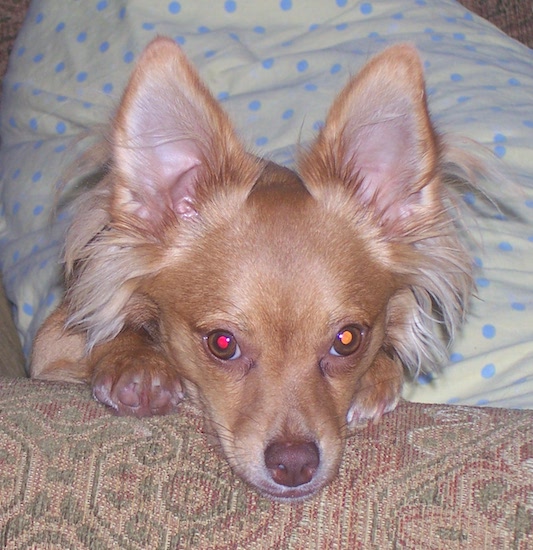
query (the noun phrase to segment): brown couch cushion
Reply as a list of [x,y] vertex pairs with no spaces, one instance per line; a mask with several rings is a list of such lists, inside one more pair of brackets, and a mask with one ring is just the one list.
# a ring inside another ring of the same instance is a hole
[[207,444],[201,416],[186,403],[178,415],[148,419],[118,418],[93,400],[87,387],[43,384],[21,380],[0,382],[0,540],[4,548],[102,548],[301,549],[411,548],[430,549],[533,548],[533,516],[531,506],[533,490],[533,412],[402,403],[396,411],[350,437],[338,479],[308,502],[285,504],[265,500],[233,474],[225,461]]

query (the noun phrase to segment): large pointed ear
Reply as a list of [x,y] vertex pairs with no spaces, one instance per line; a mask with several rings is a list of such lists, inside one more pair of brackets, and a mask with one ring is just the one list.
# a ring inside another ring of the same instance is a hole
[[115,213],[131,218],[131,214],[142,220],[144,226],[156,228],[167,215],[179,218],[194,216],[197,212],[197,187],[202,180],[218,178],[230,160],[237,156],[241,162],[247,158],[227,116],[205,86],[178,46],[168,38],[156,38],[144,50],[126,88],[114,122],[112,139],[115,182],[113,208]]
[[318,138],[301,162],[300,171],[303,178],[318,186],[318,192],[324,192],[334,181],[341,182],[346,190],[354,194],[359,203],[374,213],[380,225],[395,232],[404,224],[399,222],[406,219],[420,206],[432,203],[432,182],[438,161],[436,137],[432,128],[427,108],[422,66],[416,50],[410,45],[397,45],[386,50],[371,60],[346,86],[334,101]]

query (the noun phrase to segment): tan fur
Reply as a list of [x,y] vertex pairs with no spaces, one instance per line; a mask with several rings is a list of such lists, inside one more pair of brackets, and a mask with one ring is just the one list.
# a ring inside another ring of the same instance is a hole
[[[446,344],[460,326],[473,288],[472,265],[452,217],[454,200],[446,184],[449,159],[428,115],[421,64],[413,47],[402,45],[390,48],[370,62],[339,94],[315,143],[301,155],[296,173],[252,156],[243,149],[228,119],[173,41],[161,38],[149,45],[133,74],[113,123],[105,177],[81,198],[67,238],[65,252],[67,291],[63,305],[45,322],[35,342],[32,366],[33,378],[89,382],[97,399],[120,413],[141,416],[174,411],[185,395],[203,407],[211,429],[234,470],[271,499],[307,498],[332,479],[338,469],[347,432],[366,418],[376,420],[397,405],[405,372],[434,367],[446,356]],[[209,336],[228,333],[239,348],[231,359],[215,357]],[[347,326],[360,344],[345,355],[337,355],[333,346]]]

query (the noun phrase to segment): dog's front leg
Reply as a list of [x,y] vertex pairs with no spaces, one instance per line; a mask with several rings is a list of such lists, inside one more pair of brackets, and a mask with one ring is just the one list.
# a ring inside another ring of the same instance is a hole
[[394,410],[400,398],[404,378],[403,367],[384,353],[380,352],[370,367],[359,380],[359,385],[347,418],[348,424],[355,425],[360,422],[369,419],[377,422],[383,414]]
[[183,398],[183,389],[176,369],[169,363],[161,350],[144,332],[126,328],[114,339],[95,348],[87,359],[93,388],[93,394],[96,399],[114,409],[119,415],[146,416],[165,414],[174,410]]

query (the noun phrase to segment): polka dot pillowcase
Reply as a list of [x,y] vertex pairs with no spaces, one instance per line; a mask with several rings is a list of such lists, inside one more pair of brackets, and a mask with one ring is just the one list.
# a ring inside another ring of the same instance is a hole
[[[310,140],[322,123],[328,104],[343,85],[374,53],[395,42],[410,41],[418,47],[425,64],[431,111],[438,127],[478,140],[503,160],[519,189],[495,182],[506,205],[517,216],[501,215],[467,220],[480,246],[478,254],[478,291],[467,326],[454,345],[449,367],[437,376],[423,376],[406,390],[406,397],[415,400],[517,407],[533,407],[533,103],[533,52],[450,0],[384,0],[363,3],[346,0],[271,0],[252,2],[241,0],[128,0],[92,0],[64,2],[35,0],[14,49],[5,82],[1,127],[0,265],[26,354],[39,326],[61,297],[60,240],[68,219],[54,208],[54,191],[69,161],[84,144],[76,140],[89,127],[108,120],[141,49],[157,34],[172,36],[181,45],[229,113],[247,142],[261,154],[291,165],[296,144]],[[476,196],[467,193],[463,199],[475,206]]]

